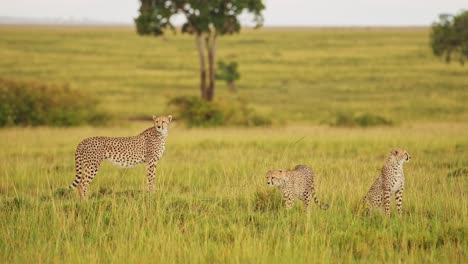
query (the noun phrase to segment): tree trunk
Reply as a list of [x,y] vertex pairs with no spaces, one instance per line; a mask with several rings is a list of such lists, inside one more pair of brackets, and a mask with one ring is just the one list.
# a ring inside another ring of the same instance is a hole
[[202,39],[201,34],[197,34],[196,37],[196,42],[198,50],[200,66],[200,87],[201,97],[203,100],[207,100],[206,78],[206,71],[204,54],[203,43]]
[[209,85],[206,92],[206,97],[207,101],[212,101],[214,97],[215,81],[215,65],[214,67],[215,61],[215,56],[217,35],[215,33],[211,41],[211,46],[209,37],[206,38],[208,55],[209,75]]

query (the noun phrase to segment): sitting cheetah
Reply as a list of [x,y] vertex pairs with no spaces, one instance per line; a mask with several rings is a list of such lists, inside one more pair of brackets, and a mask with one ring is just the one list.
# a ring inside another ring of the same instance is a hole
[[267,173],[267,184],[271,186],[278,186],[283,193],[283,197],[285,201],[287,210],[293,207],[296,198],[302,200],[306,209],[308,208],[310,201],[312,195],[314,201],[320,208],[325,210],[328,209],[329,205],[320,203],[315,193],[314,178],[314,173],[311,168],[304,165],[298,165],[292,170],[272,170]]
[[384,207],[386,215],[390,217],[391,194],[395,192],[396,203],[398,214],[402,214],[402,198],[404,187],[404,181],[403,164],[410,161],[411,158],[406,150],[399,149],[395,149],[390,152],[381,171],[381,175],[374,183],[363,200],[364,204],[370,209]]
[[103,160],[107,160],[120,167],[132,167],[142,163],[147,163],[147,174],[149,191],[154,192],[155,169],[158,162],[161,158],[165,149],[165,142],[168,135],[168,127],[172,120],[172,115],[157,117],[153,115],[154,126],[147,129],[137,136],[116,138],[112,137],[94,137],[85,139],[78,144],[75,155],[76,178],[69,188],[73,189],[77,187],[82,198],[86,198],[89,183],[93,180],[99,169],[100,165]]

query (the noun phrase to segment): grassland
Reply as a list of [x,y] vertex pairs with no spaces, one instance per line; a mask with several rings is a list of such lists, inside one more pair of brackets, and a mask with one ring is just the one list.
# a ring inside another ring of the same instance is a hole
[[[468,69],[457,64],[447,65],[432,55],[428,42],[430,32],[426,29],[264,29],[260,30],[245,30],[242,34],[220,38],[217,58],[239,61],[241,78],[238,84],[240,96],[246,99],[261,112],[291,122],[319,123],[335,117],[337,113],[346,112],[358,113],[378,111],[380,115],[398,122],[426,120],[453,121],[468,121],[467,101]],[[158,113],[165,110],[167,100],[176,95],[199,94],[198,60],[193,36],[168,34],[167,38],[138,37],[133,28],[93,28],[71,27],[54,28],[28,27],[0,27],[0,72],[3,77],[40,80],[47,82],[69,83],[73,88],[88,91],[103,99],[100,107],[124,118],[146,115],[150,112]],[[217,91],[218,99],[231,100],[226,84],[219,83]]]
[[[299,263],[386,262],[467,263],[468,174],[468,71],[458,65],[446,65],[431,56],[427,43],[428,31],[424,29],[266,29],[221,39],[219,56],[234,58],[240,62],[242,79],[239,83],[240,96],[248,99],[255,108],[286,123],[268,128],[189,129],[177,121],[172,125],[164,157],[157,169],[156,193],[146,194],[145,168],[117,169],[105,163],[91,186],[91,198],[87,202],[80,201],[77,194],[62,191],[74,178],[73,149],[82,138],[99,135],[124,136],[137,134],[151,124],[144,122],[128,122],[128,118],[164,112],[166,100],[175,95],[197,94],[197,63],[193,40],[186,36],[170,36],[167,40],[137,37],[130,28],[60,28],[0,27],[0,77],[15,79],[36,79],[48,82],[70,83],[73,88],[87,91],[101,97],[100,108],[121,117],[113,126],[62,128],[9,128],[0,130],[0,263],[45,262],[216,263]],[[403,217],[386,218],[379,214],[362,217],[354,209],[375,178],[387,152],[395,146],[407,148],[413,160],[405,166],[406,182]],[[278,192],[266,186],[264,175],[270,168],[287,168],[301,163],[311,165],[316,170],[318,197],[332,206],[325,212],[313,206],[306,213],[299,202],[291,212],[284,210]],[[368,128],[334,128],[320,124],[340,112],[377,113],[397,122],[395,126]],[[217,91],[223,101],[232,98],[223,83]]]

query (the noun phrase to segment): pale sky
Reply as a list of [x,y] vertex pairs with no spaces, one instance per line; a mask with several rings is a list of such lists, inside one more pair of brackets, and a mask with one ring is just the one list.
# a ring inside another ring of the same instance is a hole
[[[463,9],[468,9],[468,0],[329,0],[325,1],[315,0],[265,0],[266,8],[264,12],[265,26],[370,26],[429,25],[436,20],[440,13],[456,13]],[[0,17],[19,18],[39,18],[73,20],[81,21],[85,19],[111,23],[125,23],[132,24],[134,18],[138,15],[139,1],[134,0],[9,0],[0,0]],[[241,20],[248,22],[247,18]]]

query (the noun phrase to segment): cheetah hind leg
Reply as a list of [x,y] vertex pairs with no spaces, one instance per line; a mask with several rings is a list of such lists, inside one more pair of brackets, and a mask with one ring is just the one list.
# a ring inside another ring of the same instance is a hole
[[307,190],[306,192],[304,192],[301,198],[301,199],[304,204],[304,208],[307,209],[309,207],[311,198],[310,194]]
[[85,175],[84,179],[82,180],[82,184],[80,184],[80,194],[83,199],[87,199],[87,194],[89,185],[96,175],[98,171],[99,167],[99,165],[90,165],[92,166],[88,166],[84,169]]
[[85,181],[83,181],[75,188],[77,189],[79,194],[80,194],[81,197],[83,197],[83,182]]
[[86,198],[87,200],[87,191],[89,183],[89,181],[85,172],[85,174],[80,184],[77,188],[79,192],[81,198],[85,200]]

